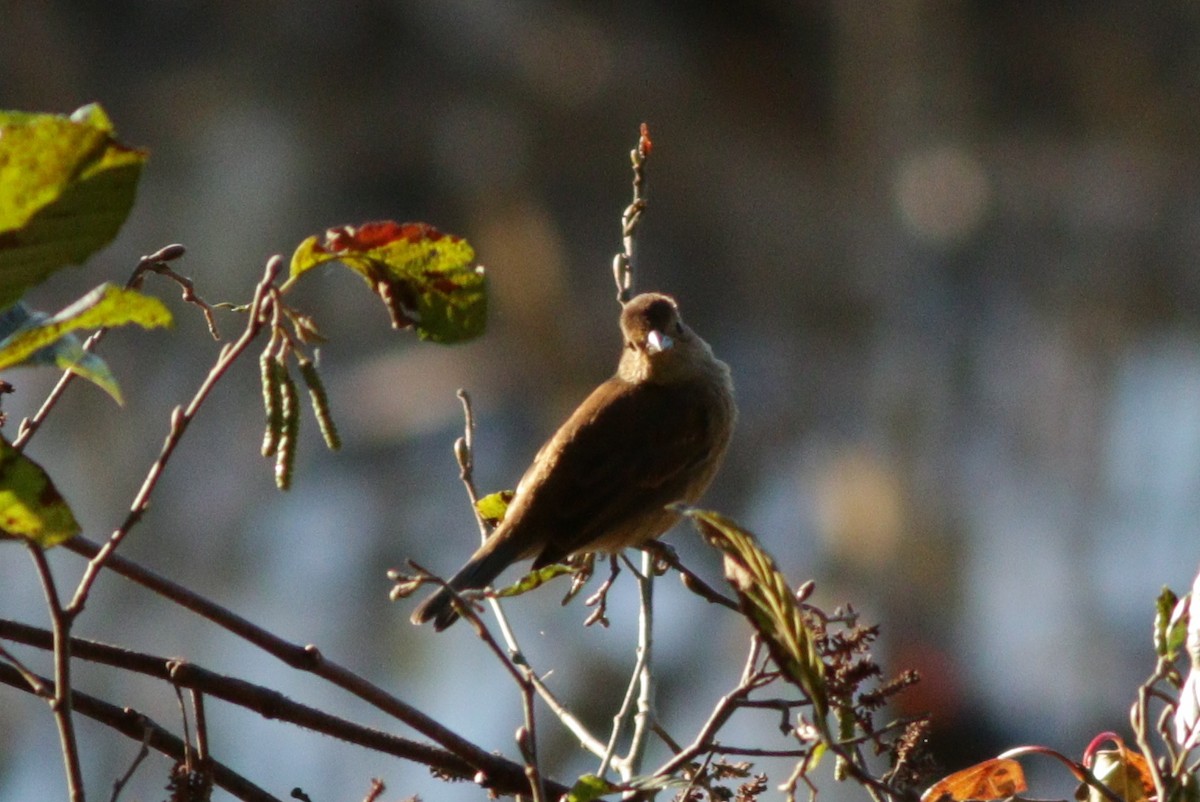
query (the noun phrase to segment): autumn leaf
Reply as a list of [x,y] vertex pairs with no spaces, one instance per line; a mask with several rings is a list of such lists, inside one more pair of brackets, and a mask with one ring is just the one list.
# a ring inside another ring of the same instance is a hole
[[963,802],[967,800],[991,800],[1008,798],[1026,790],[1027,786],[1021,766],[1013,759],[995,758],[977,764],[949,775],[933,785],[922,794],[920,802]]
[[474,265],[474,249],[462,238],[444,233],[426,223],[398,223],[391,221],[377,221],[355,226],[338,226],[304,240],[293,254],[289,278],[282,288],[285,292],[298,278],[316,266],[338,260],[360,275],[384,303],[395,328],[415,328],[420,338],[442,343],[458,343],[479,336],[485,328],[487,307],[486,278],[483,268]]

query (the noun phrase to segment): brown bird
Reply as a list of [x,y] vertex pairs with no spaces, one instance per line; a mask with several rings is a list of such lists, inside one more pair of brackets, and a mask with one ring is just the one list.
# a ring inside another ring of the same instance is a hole
[[[667,295],[646,292],[626,303],[619,318],[625,346],[615,375],[596,388],[540,450],[518,484],[503,521],[447,584],[456,591],[485,587],[516,560],[533,557],[533,570],[562,560],[571,555],[595,551],[611,553],[655,539],[673,525],[680,516],[664,508],[673,502],[694,503],[714,478],[732,434],[736,413],[729,368],[714,356],[708,344],[682,322],[675,301]],[[433,620],[436,631],[444,629],[458,619],[449,589],[442,587],[423,602],[410,617],[415,625]]]

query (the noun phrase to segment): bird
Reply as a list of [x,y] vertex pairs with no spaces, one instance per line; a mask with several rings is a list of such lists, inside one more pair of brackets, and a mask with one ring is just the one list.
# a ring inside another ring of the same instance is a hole
[[442,631],[459,618],[452,592],[484,588],[517,561],[533,557],[532,570],[587,552],[613,553],[657,539],[681,517],[667,505],[694,503],[715,477],[731,439],[737,415],[731,372],[699,335],[684,323],[672,296],[648,291],[624,303],[619,319],[624,345],[615,375],[598,385],[540,449],[519,482],[502,521],[450,581],[427,597],[410,615],[417,626],[432,620],[435,630]]

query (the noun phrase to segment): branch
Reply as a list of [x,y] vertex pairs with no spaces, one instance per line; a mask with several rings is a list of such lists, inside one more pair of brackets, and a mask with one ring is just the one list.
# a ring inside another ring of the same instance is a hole
[[632,775],[631,762],[635,754],[632,749],[636,744],[631,742],[631,753],[623,760],[615,756],[617,743],[628,719],[641,696],[638,691],[644,687],[650,654],[649,630],[651,622],[648,618],[650,610],[652,572],[648,574],[639,573],[630,563],[630,570],[636,575],[639,585],[641,603],[639,618],[639,639],[635,664],[620,707],[613,717],[613,723],[606,749],[596,773],[599,777],[604,777],[611,765],[627,781]]
[[626,756],[613,764],[618,765],[627,777],[637,775],[640,771],[648,734],[653,727],[654,677],[651,669],[653,640],[652,632],[653,610],[654,556],[648,552],[642,552],[642,570],[635,575],[639,590],[638,644],[636,653],[638,658],[635,674],[637,678],[638,692],[634,717],[634,730]]
[[678,753],[651,774],[656,777],[666,777],[673,774],[715,745],[715,735],[744,701],[750,692],[760,684],[760,675],[753,667],[757,660],[761,647],[761,640],[756,636],[751,638],[751,645],[739,684],[731,691],[720,698],[709,717],[689,746]]
[[143,738],[139,749],[126,772],[113,783],[113,790],[110,798],[110,802],[116,802],[124,788],[132,778],[137,769],[140,765],[149,755],[150,751],[148,743],[150,733],[148,729]]
[[617,288],[617,301],[623,305],[628,301],[632,292],[634,237],[643,212],[646,206],[644,191],[645,176],[644,165],[652,150],[653,146],[646,123],[641,123],[638,144],[630,153],[633,172],[633,199],[622,215],[622,228],[623,250],[614,258],[613,273]]
[[[27,546],[36,568],[50,613],[53,630],[50,646],[53,650],[54,662],[54,674],[53,693],[49,700],[58,731],[65,768],[69,795],[73,802],[83,802],[85,793],[75,731],[73,724],[70,673],[71,652],[69,635],[71,620],[62,607],[50,567],[43,549],[31,541],[27,541]],[[41,686],[46,687],[45,682],[40,682]]]
[[741,612],[738,603],[716,590],[680,561],[677,552],[670,545],[657,541],[653,541],[641,547],[652,554],[656,559],[675,569],[680,575],[680,579],[685,588],[709,602],[723,606],[736,612]]
[[[418,762],[457,778],[470,779],[476,771],[475,767],[450,752],[357,724],[290,699],[277,691],[241,679],[220,674],[187,662],[134,651],[86,639],[71,638],[73,655],[82,660],[126,670],[165,681],[175,686],[211,696],[257,713],[265,718],[279,720],[382,753]],[[17,622],[0,619],[0,638],[42,649],[49,649],[52,644],[51,632]],[[202,744],[200,715],[201,705],[194,705],[197,712],[198,747]],[[197,750],[201,759],[207,758],[207,748]]]
[[[151,748],[177,761],[183,761],[187,746],[178,738],[144,715],[130,708],[120,708],[79,691],[71,691],[72,707],[81,714],[118,731],[135,741],[144,742]],[[211,761],[209,765],[214,783],[236,797],[247,802],[282,802],[219,762]],[[20,690],[29,691],[26,681],[16,670],[0,663],[0,682]],[[53,681],[41,677],[42,682],[50,685]]]
[[[74,381],[76,374],[68,370],[63,373],[59,380],[35,415],[22,421],[18,429],[18,435],[12,444],[17,451],[21,451],[57,403],[69,385]],[[141,258],[126,286],[130,288],[140,285],[143,273],[167,262],[180,258],[185,252],[184,246],[176,244],[166,246],[153,254]],[[84,352],[93,351],[107,333],[108,328],[102,328],[93,333],[85,342],[82,348]]]
[[[502,793],[526,793],[529,789],[522,766],[488,752],[446,728],[430,717],[344,667],[324,657],[315,646],[299,646],[283,639],[204,597],[161,576],[120,555],[112,554],[106,564],[107,568],[203,617],[249,642],[293,668],[319,676],[408,725],[462,759],[484,776],[483,784]],[[69,550],[88,557],[94,556],[101,548],[80,535],[62,544]],[[547,782],[547,791],[557,796],[569,790],[559,784]]]
[[247,325],[240,338],[222,349],[216,363],[186,408],[177,408],[172,412],[170,429],[159,456],[152,465],[130,508],[125,520],[110,536],[108,541],[90,561],[78,585],[74,597],[65,612],[73,618],[82,612],[91,588],[100,571],[128,533],[141,519],[149,505],[150,498],[166,465],[190,424],[213,388],[232,364],[244,351],[267,323],[262,314],[264,299],[283,265],[283,259],[277,255],[269,259],[262,278],[257,286],[249,311]]

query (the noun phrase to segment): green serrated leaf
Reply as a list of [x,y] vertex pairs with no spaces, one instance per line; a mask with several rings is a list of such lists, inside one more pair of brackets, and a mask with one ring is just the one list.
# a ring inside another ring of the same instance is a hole
[[37,464],[12,447],[6,439],[0,436],[0,534],[31,540],[44,548],[51,548],[80,533],[80,528],[67,504],[43,469]]
[[829,702],[825,681],[825,666],[801,609],[789,584],[772,559],[757,543],[753,535],[719,513],[681,506],[674,508],[695,522],[706,540],[723,553],[726,579],[737,594],[743,611],[759,633],[782,674],[806,693],[812,702],[815,724],[827,733]]
[[420,338],[440,343],[464,342],[482,334],[486,325],[487,299],[485,271],[474,264],[475,254],[467,240],[446,234],[427,224],[378,221],[356,226],[339,226],[304,240],[293,254],[289,278],[282,288],[285,292],[302,275],[316,266],[338,260],[359,274],[383,301],[396,328],[415,328]]
[[130,211],[146,153],[116,142],[111,122],[99,106],[85,106],[70,116],[0,111],[0,310],[15,302],[28,289],[62,267],[79,263],[113,239]]
[[21,327],[0,341],[0,370],[28,361],[32,355],[57,341],[72,330],[118,326],[131,323],[147,328],[171,325],[172,320],[170,312],[157,298],[110,284],[103,284],[51,317],[39,321],[30,316],[30,323]]

